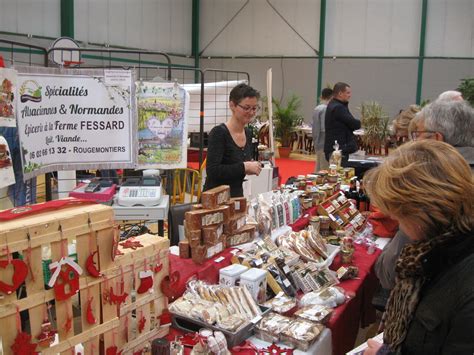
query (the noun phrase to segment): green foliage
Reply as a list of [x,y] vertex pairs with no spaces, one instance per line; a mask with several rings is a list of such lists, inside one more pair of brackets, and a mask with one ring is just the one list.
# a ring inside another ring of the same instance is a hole
[[458,89],[462,94],[463,98],[471,104],[471,106],[474,106],[474,78],[466,78],[461,80],[461,83]]
[[303,116],[298,112],[301,105],[301,98],[293,94],[289,98],[287,101],[287,105],[285,106],[278,100],[274,98],[272,100],[275,107],[274,114],[275,135],[280,141],[282,147],[290,147],[291,142],[291,138],[295,128],[301,125],[303,121]]
[[378,102],[373,101],[373,102],[363,102],[360,108],[361,114],[361,124],[364,129],[364,135],[362,139],[366,145],[368,145],[385,140],[389,133],[388,125],[389,121],[389,117],[383,110],[382,106]]
[[422,108],[427,105],[430,104],[431,100],[429,99],[425,99],[421,101],[420,106]]

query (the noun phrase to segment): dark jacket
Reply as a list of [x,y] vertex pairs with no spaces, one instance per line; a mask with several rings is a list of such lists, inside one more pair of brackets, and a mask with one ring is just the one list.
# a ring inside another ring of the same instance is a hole
[[429,277],[423,286],[420,300],[413,319],[410,323],[406,337],[401,347],[401,354],[450,354],[454,355],[467,354],[472,355],[474,351],[474,271],[474,234],[463,236],[452,237],[458,240],[450,245],[433,249],[424,261],[424,273]]
[[345,155],[353,153],[357,150],[357,144],[353,132],[361,127],[361,122],[353,117],[348,108],[348,102],[343,102],[336,99],[332,99],[327,106],[325,118],[325,139],[324,152],[328,155],[334,150],[333,146],[336,139],[342,152]]
[[243,189],[242,184],[246,174],[245,173],[244,161],[249,161],[252,157],[252,137],[249,129],[245,128],[246,138],[246,144],[244,148],[240,148],[234,141],[226,125],[222,124],[213,128],[209,133],[206,169],[207,175],[205,185],[202,191],[205,191],[221,185],[230,185],[231,197],[243,197]]

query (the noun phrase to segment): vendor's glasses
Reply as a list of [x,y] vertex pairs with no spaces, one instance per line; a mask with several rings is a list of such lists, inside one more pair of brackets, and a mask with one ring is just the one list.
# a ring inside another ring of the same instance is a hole
[[438,132],[436,131],[432,131],[427,130],[423,131],[412,131],[411,134],[411,139],[414,141],[418,140],[421,138],[429,139],[430,138]]
[[246,112],[257,112],[260,108],[260,106],[259,105],[255,106],[243,106],[239,104],[236,105],[240,107],[240,108]]

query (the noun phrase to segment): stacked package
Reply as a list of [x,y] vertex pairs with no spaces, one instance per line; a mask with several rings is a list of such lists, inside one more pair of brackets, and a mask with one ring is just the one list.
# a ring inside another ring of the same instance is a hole
[[243,197],[237,198],[230,198],[230,187],[226,185],[222,185],[213,189],[203,192],[201,198],[201,204],[193,206],[193,210],[185,213],[185,229],[186,241],[181,243],[180,247],[183,251],[182,255],[186,255],[185,249],[189,246],[191,250],[191,255],[195,263],[201,264],[207,259],[211,258],[225,249],[226,247],[238,245],[253,240],[255,232],[255,226],[246,225],[247,200]]

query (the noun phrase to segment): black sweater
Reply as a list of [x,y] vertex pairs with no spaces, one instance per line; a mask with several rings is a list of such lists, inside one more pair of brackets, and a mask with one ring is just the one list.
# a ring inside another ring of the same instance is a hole
[[245,170],[243,162],[251,160],[252,154],[252,148],[251,135],[248,129],[245,130],[246,136],[246,144],[244,148],[240,148],[234,141],[226,125],[222,124],[213,128],[209,133],[206,172],[207,174],[205,185],[203,191],[222,185],[230,185],[231,197],[243,197],[243,191],[242,184],[245,177]]

